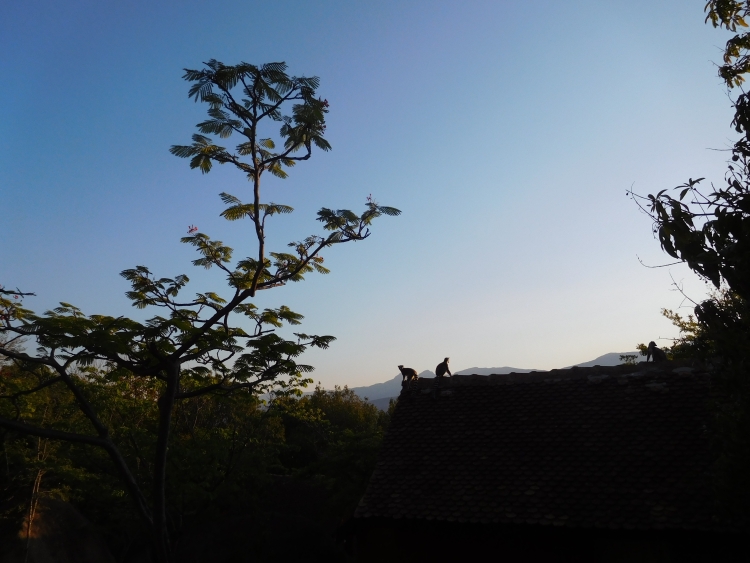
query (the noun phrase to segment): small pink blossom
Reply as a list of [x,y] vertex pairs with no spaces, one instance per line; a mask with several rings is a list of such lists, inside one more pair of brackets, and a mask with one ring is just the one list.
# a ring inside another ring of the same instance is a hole
[[198,231],[198,229],[196,226],[192,225],[190,225],[188,230],[188,234],[190,234],[194,233]]

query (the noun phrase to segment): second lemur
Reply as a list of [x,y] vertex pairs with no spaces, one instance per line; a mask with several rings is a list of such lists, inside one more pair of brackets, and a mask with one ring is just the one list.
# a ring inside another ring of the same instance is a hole
[[438,364],[435,371],[437,377],[443,377],[446,373],[450,376],[452,376],[451,372],[448,366],[449,362],[449,358],[446,357],[442,363]]

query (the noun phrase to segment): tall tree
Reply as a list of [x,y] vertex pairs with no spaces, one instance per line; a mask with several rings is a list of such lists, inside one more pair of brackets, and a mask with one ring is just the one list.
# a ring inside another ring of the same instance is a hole
[[[690,354],[706,361],[714,367],[716,381],[724,391],[723,400],[716,402],[717,436],[719,459],[716,469],[717,483],[726,517],[734,523],[740,522],[750,529],[750,374],[747,369],[750,364],[750,96],[740,88],[740,93],[733,98],[734,115],[732,126],[740,136],[733,146],[723,185],[702,189],[704,178],[690,179],[673,190],[664,190],[644,197],[628,192],[653,221],[653,230],[663,249],[669,256],[687,264],[693,271],[716,288],[716,294],[695,306],[695,318],[684,319],[670,311],[664,312],[681,330],[682,337],[673,350],[680,354]],[[719,74],[731,92],[742,85],[750,69],[750,34],[747,30],[750,0],[709,0],[705,6],[706,22],[735,34],[726,43]]]
[[[56,440],[66,440],[104,449],[115,466],[153,540],[155,558],[162,563],[172,560],[165,493],[169,438],[176,403],[211,393],[225,393],[248,388],[260,393],[272,387],[288,393],[309,382],[303,375],[314,368],[295,361],[309,347],[327,348],[334,337],[295,333],[295,340],[284,339],[274,331],[283,325],[298,325],[303,316],[284,306],[260,310],[249,301],[258,292],[301,280],[310,272],[327,273],[321,252],[332,245],[367,239],[372,221],[382,215],[400,215],[399,209],[383,206],[368,198],[363,213],[323,208],[317,214],[325,233],[289,243],[287,252],[271,252],[266,247],[267,221],[275,215],[292,213],[291,206],[263,201],[260,187],[266,171],[277,178],[286,178],[288,169],[312,156],[313,147],[327,152],[331,147],[324,137],[329,102],[316,96],[319,78],[288,76],[285,63],[227,65],[212,59],[200,70],[185,69],[184,79],[192,83],[188,96],[208,105],[208,119],[199,123],[191,145],[175,145],[169,150],[176,156],[190,159],[190,166],[208,174],[214,163],[233,165],[247,178],[252,189],[248,202],[227,193],[219,194],[226,207],[221,215],[229,221],[248,219],[254,227],[256,251],[233,262],[233,249],[192,227],[181,242],[194,246],[199,256],[192,264],[208,269],[217,267],[226,275],[228,290],[225,296],[212,291],[185,298],[181,293],[189,281],[188,276],[158,277],[142,265],[120,273],[132,286],[127,295],[137,309],[156,308],[157,314],[142,322],[122,316],[88,315],[67,302],[41,315],[34,314],[5,291],[0,294],[0,331],[9,345],[0,347],[0,354],[33,376],[34,385],[4,395],[9,402],[58,384],[68,390],[90,425],[90,434],[32,425],[20,418],[0,418],[0,425],[9,430]],[[125,378],[153,381],[158,389],[158,424],[154,449],[150,492],[143,489],[85,388],[93,382],[103,385]],[[36,340],[36,355],[14,349],[12,342],[25,336]],[[209,134],[225,139],[238,134],[241,140],[232,150],[216,144]],[[85,372],[93,365],[103,366],[95,378]],[[273,141],[268,125],[278,124],[277,140]]]

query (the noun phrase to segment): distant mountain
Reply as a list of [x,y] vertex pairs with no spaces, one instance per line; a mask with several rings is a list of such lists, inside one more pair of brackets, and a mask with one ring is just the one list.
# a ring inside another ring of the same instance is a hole
[[529,373],[535,371],[547,371],[545,370],[541,370],[517,368],[505,366],[503,367],[483,368],[475,367],[462,370],[454,373],[457,375],[470,375],[474,374],[481,375],[517,373]]
[[[644,360],[639,351],[633,351],[635,352],[611,353],[603,355],[593,360],[574,365],[580,367],[592,367],[596,365],[603,366],[615,366],[623,363],[620,359],[620,355],[636,355],[636,362]],[[571,365],[561,369],[564,369],[575,367]]]
[[397,397],[386,397],[384,398],[376,399],[369,402],[376,406],[379,409],[383,411],[387,411],[391,400],[395,399]]
[[[382,410],[387,410],[390,399],[394,399],[401,393],[401,386],[402,376],[399,374],[389,381],[368,386],[351,388],[360,397],[365,398]],[[517,373],[529,373],[535,371],[546,371],[540,370],[502,366],[504,367],[483,368],[475,367],[453,372],[457,375],[469,375],[473,374],[482,375]],[[636,352],[608,353],[593,360],[575,365],[579,367],[591,367],[596,365],[605,366],[613,366],[621,364],[620,355],[630,354],[638,356],[637,362],[641,359],[640,353]],[[431,378],[435,376],[434,372],[426,370],[419,374],[419,377]],[[573,367],[568,365],[565,369]]]

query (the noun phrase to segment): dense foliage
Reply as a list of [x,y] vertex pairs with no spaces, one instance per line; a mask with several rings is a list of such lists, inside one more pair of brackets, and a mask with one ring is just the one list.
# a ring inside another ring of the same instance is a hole
[[[266,403],[246,388],[231,394],[208,394],[180,404],[175,411],[168,470],[167,511],[174,539],[174,558],[179,561],[188,554],[194,561],[230,561],[252,555],[255,561],[289,560],[303,556],[306,560],[333,561],[343,558],[343,546],[336,542],[336,528],[355,508],[372,470],[389,416],[347,389],[317,390],[300,398],[284,396],[270,398]],[[29,510],[41,498],[56,498],[71,502],[96,524],[119,561],[134,558],[148,546],[141,521],[136,518],[119,477],[103,451],[74,443],[40,438],[2,430],[0,486],[0,545],[12,545]],[[158,425],[158,411],[153,401],[160,391],[147,381],[117,377],[102,370],[91,369],[79,375],[82,387],[112,431],[112,438],[140,481],[147,483],[153,476],[152,457]],[[24,421],[64,431],[85,431],[87,422],[70,395],[54,385],[39,392],[19,396],[14,403],[1,402],[2,416],[11,416],[14,408]],[[0,393],[33,385],[39,376],[8,365],[3,366]]]

